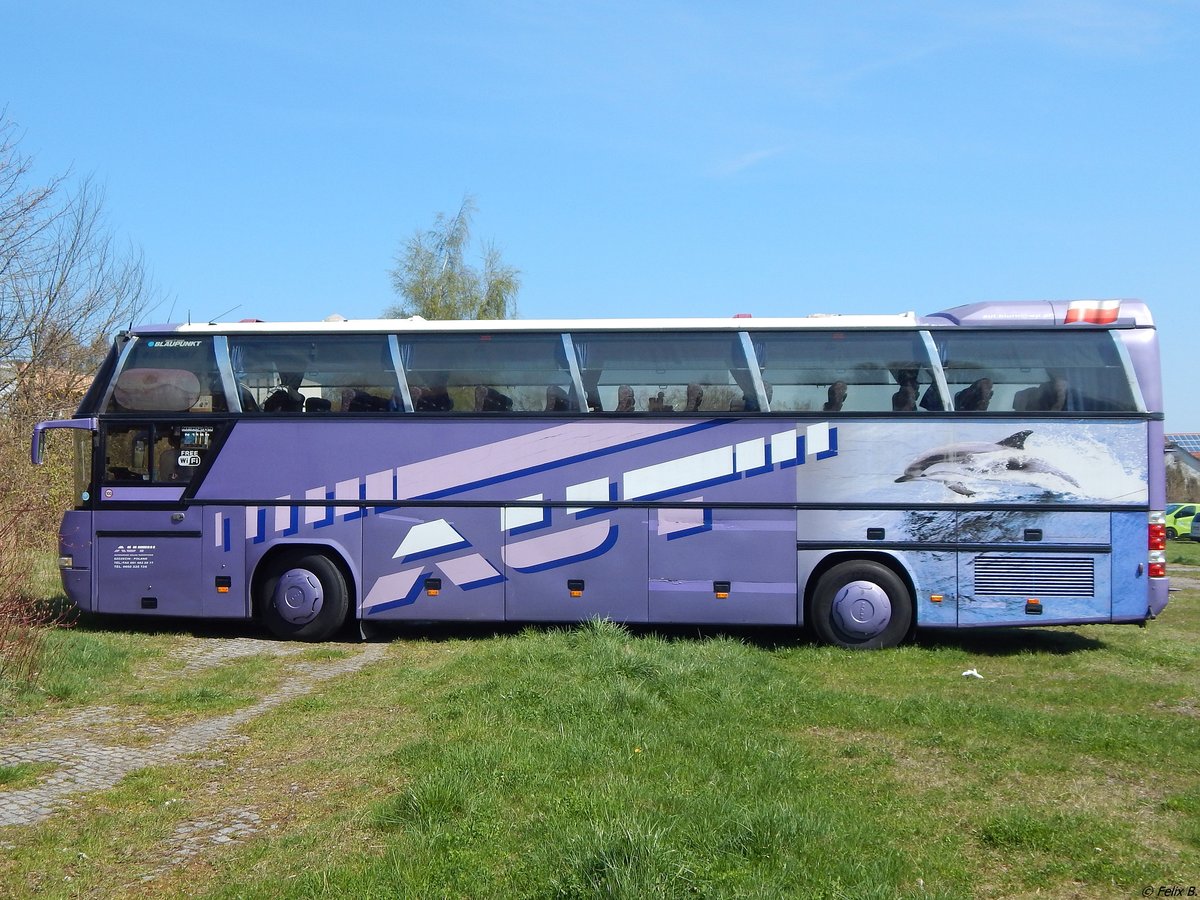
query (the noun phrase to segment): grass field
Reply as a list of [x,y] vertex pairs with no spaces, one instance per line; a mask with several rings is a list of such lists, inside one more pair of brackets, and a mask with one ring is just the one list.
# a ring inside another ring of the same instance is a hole
[[[178,764],[150,767],[37,826],[1,828],[0,884],[18,895],[478,897],[1134,897],[1147,888],[1200,885],[1200,591],[1184,590],[1151,626],[1039,629],[928,637],[896,651],[861,654],[814,646],[791,632],[749,633],[629,631],[606,623],[518,632],[436,628],[396,634],[380,663],[263,715],[241,729],[246,740]],[[2,697],[8,710],[27,714],[102,703],[114,720],[131,709],[166,728],[248,704],[280,680],[285,662],[274,658],[241,659],[186,680],[149,681],[139,676],[149,662],[165,668],[191,635],[181,628],[130,629],[88,623],[54,634],[39,688]],[[172,841],[183,823],[216,820],[232,811],[253,811],[255,825],[236,841],[171,863]],[[44,770],[0,770],[0,791],[30,784]],[[313,661],[357,651],[350,645],[306,649]],[[1169,556],[1199,548],[1173,544]]]
[[1168,563],[1195,566],[1200,566],[1200,543],[1182,539],[1169,542],[1167,553]]

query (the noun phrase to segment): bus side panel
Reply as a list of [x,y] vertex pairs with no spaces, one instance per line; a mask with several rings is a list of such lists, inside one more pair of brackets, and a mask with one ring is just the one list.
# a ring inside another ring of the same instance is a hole
[[[795,557],[795,515],[789,510],[751,510],[689,508],[651,510],[649,525],[649,618],[656,622],[681,622],[796,625],[797,621],[797,591]],[[718,588],[725,586],[726,597],[718,597]]]
[[1147,572],[1148,538],[1147,516],[1144,512],[1112,513],[1113,552],[1112,557],[1112,575],[1113,597],[1112,617],[1114,621],[1144,621],[1153,605],[1151,595],[1152,581],[1165,583],[1167,579],[1150,579]]
[[248,618],[252,611],[246,564],[246,516],[244,507],[205,507],[199,510],[203,516],[202,559],[202,576],[198,585],[204,616],[214,618]]
[[800,583],[804,590],[811,586],[812,574],[829,556],[838,559],[890,557],[906,572],[914,590],[916,620],[919,626],[952,627],[957,624],[958,592],[955,544],[957,535],[956,512],[949,510],[820,509],[799,511],[797,519],[800,559]]
[[1025,625],[1106,622],[1111,618],[1110,553],[1031,554],[1023,552],[960,553],[959,566],[960,600],[959,623],[965,626]]
[[78,608],[85,611],[94,611],[93,570],[92,512],[85,510],[71,510],[64,513],[59,532],[59,558],[70,557],[73,563],[69,566],[59,568],[64,590],[69,600]]
[[[645,622],[648,616],[647,579],[647,532],[648,510],[633,508],[596,510],[591,508],[575,515],[567,508],[549,509],[552,526],[545,531],[508,532],[505,548],[505,573],[508,578],[504,609],[508,620],[570,621],[599,617],[624,622]],[[583,591],[579,596],[572,596],[572,588]]]
[[94,513],[96,541],[95,563],[96,611],[103,613],[178,616],[199,616],[204,612],[201,587],[201,560],[202,508],[193,508],[182,512],[166,510],[99,510]]
[[359,617],[368,620],[467,620],[498,621],[504,618],[504,580],[500,558],[500,511],[495,508],[449,507],[419,507],[374,510],[363,522],[363,588],[359,601]]
[[[252,596],[253,582],[264,572],[263,566],[272,564],[264,558],[285,546],[300,552],[312,551],[323,554],[343,564],[349,576],[348,587],[356,598],[362,597],[362,511],[357,507],[285,505],[244,506],[240,512],[243,523],[242,540],[237,540],[236,512],[230,517],[231,540],[228,551],[220,551],[233,563],[239,553],[244,554],[245,594],[248,615],[255,616],[258,599]],[[335,497],[322,487],[298,495],[310,500]],[[214,507],[206,507],[211,520],[216,514]],[[214,536],[210,542],[215,548],[216,540]]]
[[[1102,622],[1111,619],[1111,590],[1110,514],[1090,511],[964,510],[959,513],[959,538],[964,548],[959,560],[960,605],[959,618],[960,625],[1015,625]],[[983,549],[997,544],[997,550]]]

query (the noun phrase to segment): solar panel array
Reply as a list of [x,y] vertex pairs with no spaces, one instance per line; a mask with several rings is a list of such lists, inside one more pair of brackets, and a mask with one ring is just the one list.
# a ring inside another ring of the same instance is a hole
[[1193,454],[1200,453],[1200,433],[1192,432],[1194,433],[1185,433],[1165,434],[1166,440],[1174,443],[1181,448]]

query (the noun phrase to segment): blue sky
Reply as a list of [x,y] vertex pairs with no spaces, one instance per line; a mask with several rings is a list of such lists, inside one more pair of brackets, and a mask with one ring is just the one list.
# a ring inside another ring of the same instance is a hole
[[1163,335],[1168,430],[1200,430],[1195,314],[1200,278],[1200,5],[1196,0],[999,0],[995,2],[786,3],[638,2],[249,3],[3,2],[4,53],[0,58],[0,99],[43,177],[69,169],[103,183],[113,229],[141,248],[167,300],[151,319],[363,317],[377,317],[393,299],[388,271],[405,239],[472,193],[479,204],[474,231],[523,272],[522,317],[928,312],[979,299],[1138,297],[1151,303]]

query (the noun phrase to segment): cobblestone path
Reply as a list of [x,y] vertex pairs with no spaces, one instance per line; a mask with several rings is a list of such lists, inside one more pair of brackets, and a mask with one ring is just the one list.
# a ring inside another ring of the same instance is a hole
[[[165,764],[234,738],[237,727],[270,709],[309,692],[323,680],[358,670],[381,657],[388,647],[384,644],[357,645],[347,658],[317,661],[296,660],[279,688],[253,705],[223,715],[171,729],[152,724],[134,712],[119,713],[105,706],[85,708],[64,716],[20,722],[26,732],[31,724],[39,739],[11,746],[0,730],[0,765],[31,763],[55,766],[36,786],[20,790],[0,790],[0,827],[32,824],[70,806],[73,795],[114,787],[124,776],[146,767]],[[305,646],[245,638],[228,639],[198,638],[181,652],[186,661],[183,670],[145,670],[138,675],[142,681],[177,679],[191,672],[249,655],[295,656],[305,650]],[[197,823],[197,831],[209,830],[202,826],[214,825],[214,840],[232,840],[254,827],[257,817],[250,811],[232,817],[229,823]],[[136,737],[136,746],[129,744],[129,737]]]

